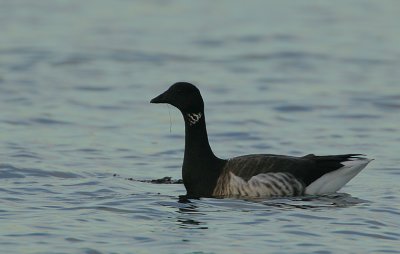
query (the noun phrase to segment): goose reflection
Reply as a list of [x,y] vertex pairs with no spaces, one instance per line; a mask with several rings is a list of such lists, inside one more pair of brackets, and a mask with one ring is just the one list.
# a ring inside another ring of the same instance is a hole
[[260,203],[266,206],[271,207],[282,209],[292,209],[313,210],[334,209],[352,207],[364,203],[369,203],[370,201],[354,197],[347,193],[336,193],[332,194],[322,195],[313,196],[313,195],[298,197],[284,199],[280,198],[274,199],[258,199],[246,200],[251,202]]
[[197,229],[208,229],[208,225],[207,227],[205,223],[197,220],[194,218],[200,215],[204,215],[204,214],[200,212],[199,213],[198,206],[193,203],[187,196],[179,196],[178,203],[186,205],[184,206],[179,207],[177,213],[178,211],[177,221],[179,225],[180,228]]

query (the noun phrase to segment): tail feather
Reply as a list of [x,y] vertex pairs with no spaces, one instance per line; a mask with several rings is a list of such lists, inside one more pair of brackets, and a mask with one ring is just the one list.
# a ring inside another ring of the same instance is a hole
[[345,155],[323,156],[316,156],[315,159],[321,161],[334,161],[340,163],[341,167],[338,167],[338,169],[331,171],[323,175],[311,183],[306,187],[305,194],[321,194],[332,193],[337,191],[347,183],[354,177],[363,169],[364,169],[371,160],[360,156],[363,154],[347,154]]
[[321,156],[317,156],[313,154],[309,154],[309,155],[304,156],[304,158],[308,158],[312,159],[316,161],[333,161],[340,162],[355,159],[366,159],[362,156],[366,156],[363,154],[349,154],[331,155]]

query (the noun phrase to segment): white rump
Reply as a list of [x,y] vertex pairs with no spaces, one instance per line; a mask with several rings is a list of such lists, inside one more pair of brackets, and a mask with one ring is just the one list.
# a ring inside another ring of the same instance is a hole
[[330,173],[325,174],[310,184],[306,187],[305,194],[309,194],[314,195],[322,194],[333,193],[337,191],[347,183],[354,177],[363,169],[367,166],[368,163],[373,160],[362,158],[352,158],[351,160],[340,163],[344,165],[344,166],[334,171],[328,172]]

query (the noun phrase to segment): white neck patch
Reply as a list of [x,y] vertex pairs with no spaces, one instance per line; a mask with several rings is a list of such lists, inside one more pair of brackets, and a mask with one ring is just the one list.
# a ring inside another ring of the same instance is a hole
[[198,113],[192,113],[186,114],[190,126],[194,125],[201,119],[202,115],[202,113],[200,112]]

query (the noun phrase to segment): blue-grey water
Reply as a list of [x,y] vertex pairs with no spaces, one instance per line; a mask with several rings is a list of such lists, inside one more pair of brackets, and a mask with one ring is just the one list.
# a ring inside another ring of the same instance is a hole
[[[333,1],[105,1],[2,0],[0,5],[0,244],[2,253],[332,253],[400,253],[400,62],[400,1],[345,0]],[[185,201],[178,198],[186,192],[182,184],[154,184],[130,180],[149,180],[168,176],[180,180],[184,143],[183,118],[175,108],[149,104],[149,100],[177,81],[190,81],[200,86],[205,102],[210,141],[215,153],[223,158],[252,153],[270,153],[296,155],[319,154],[364,153],[375,160],[337,194],[315,197],[263,200],[205,199]]]

